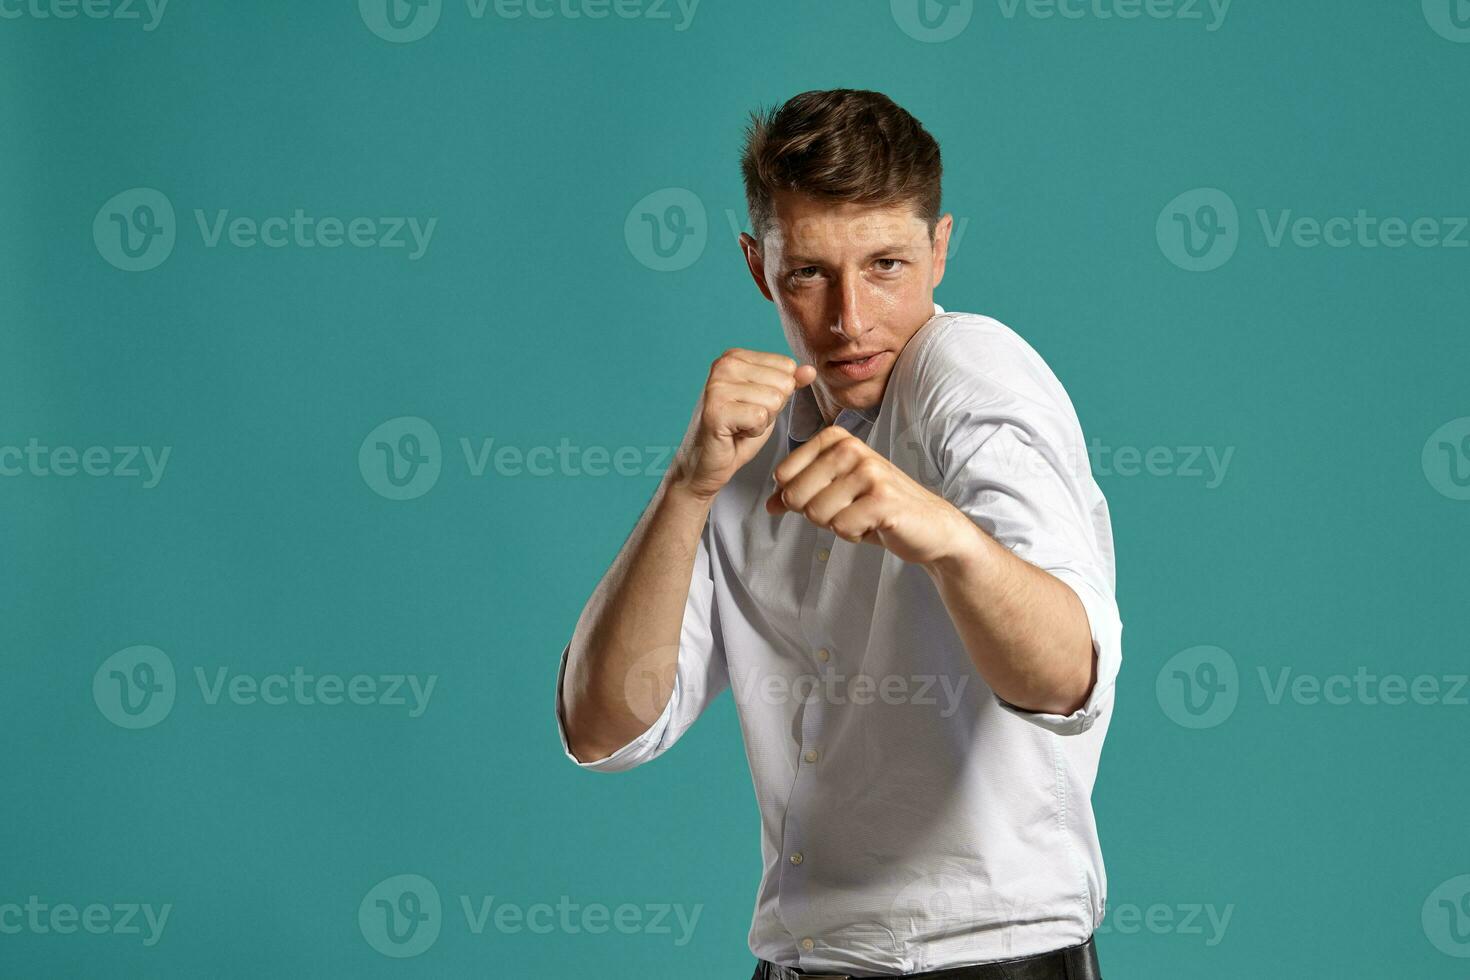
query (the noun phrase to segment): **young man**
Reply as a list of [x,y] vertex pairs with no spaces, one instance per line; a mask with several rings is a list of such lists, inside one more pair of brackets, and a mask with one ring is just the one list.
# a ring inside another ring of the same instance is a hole
[[1105,875],[1090,800],[1121,655],[1109,511],[1089,469],[1082,432],[1067,394],[1038,354],[1010,329],[989,317],[943,311],[931,298],[943,275],[953,216],[940,214],[941,151],[914,117],[877,92],[837,90],[808,92],[752,119],[742,163],[752,230],[740,243],[757,288],[774,304],[795,357],[734,348],[715,359],[674,466],[584,610],[558,669],[556,712],[564,750],[582,768],[612,773],[651,761],[671,747],[726,686],[735,698],[762,821],[764,868],[749,939],[758,978],[912,976],[1090,979],[1099,975],[1091,934],[1104,915]]

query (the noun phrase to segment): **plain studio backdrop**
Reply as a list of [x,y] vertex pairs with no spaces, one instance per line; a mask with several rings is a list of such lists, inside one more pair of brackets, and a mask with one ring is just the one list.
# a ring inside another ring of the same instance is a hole
[[413,977],[749,976],[748,928],[760,866],[757,810],[728,693],[664,759],[616,777],[580,772],[561,756],[552,713],[556,659],[586,598],[656,485],[713,358],[729,346],[785,350],[775,311],[752,286],[735,242],[746,221],[736,156],[747,111],[816,87],[876,88],[915,114],[941,143],[955,235],[939,303],[1005,321],[1047,358],[1076,405],[1113,518],[1125,659],[1094,801],[1109,875],[1109,913],[1097,941],[1109,977],[1461,976],[1470,953],[1465,594],[1470,533],[1470,246],[1465,83],[1470,77],[1470,12],[1456,0],[1348,5],[1328,1],[828,2],[289,3],[2,0],[0,7],[0,762],[0,975]]

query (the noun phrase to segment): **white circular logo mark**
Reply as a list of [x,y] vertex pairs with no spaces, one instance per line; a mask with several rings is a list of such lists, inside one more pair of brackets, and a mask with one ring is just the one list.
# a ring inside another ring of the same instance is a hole
[[161,649],[146,645],[137,645],[117,651],[105,660],[94,674],[92,689],[95,704],[104,717],[119,727],[135,730],[149,728],[163,721],[171,711],[176,698],[176,678],[172,661]]
[[1470,3],[1465,0],[1422,0],[1422,9],[1424,17],[1432,29],[1443,38],[1456,43],[1470,43]]
[[1215,646],[1202,645],[1179,651],[1164,664],[1156,677],[1156,696],[1162,710],[1173,721],[1184,728],[1201,729],[1216,727],[1229,718],[1237,706],[1240,690],[1238,671],[1235,661],[1227,651]]
[[99,210],[94,218],[93,231],[94,243],[100,255],[113,266],[124,271],[139,272],[151,270],[163,263],[173,251],[176,238],[175,212],[169,199],[157,189],[139,187],[124,191],[109,199]]
[[631,254],[647,268],[661,272],[679,271],[690,266],[702,256],[708,240],[708,224],[702,199],[686,188],[665,188],[644,196],[630,210],[625,220],[625,242]]
[[381,881],[364,896],[358,909],[358,922],[361,933],[370,946],[382,955],[394,958],[408,958],[418,956],[430,948],[438,938],[442,923],[442,907],[439,893],[431,880],[416,874],[400,874]]
[[436,26],[441,16],[442,0],[358,0],[359,11],[363,21],[370,31],[384,40],[395,43],[410,43],[421,39],[429,34]]
[[1432,433],[1424,445],[1421,455],[1421,465],[1426,478],[1436,491],[1448,498],[1458,500],[1470,500],[1470,417],[1463,417],[1448,422]]
[[409,500],[422,496],[436,484],[441,471],[442,457],[439,435],[429,422],[419,417],[403,416],[383,422],[367,435],[360,446],[358,455],[359,469],[366,484],[376,493],[390,500]]
[[905,34],[918,41],[928,43],[940,43],[951,40],[964,31],[972,19],[974,8],[974,0],[890,0],[890,9],[894,21]]
[[1218,269],[1233,257],[1240,239],[1238,211],[1230,196],[1218,188],[1199,188],[1177,195],[1160,213],[1156,222],[1156,238],[1162,253],[1174,264],[1185,271],[1202,272]]
[[1470,958],[1470,873],[1449,879],[1437,886],[1426,899],[1421,910],[1421,922],[1425,935],[1436,949],[1448,956],[1459,958]]

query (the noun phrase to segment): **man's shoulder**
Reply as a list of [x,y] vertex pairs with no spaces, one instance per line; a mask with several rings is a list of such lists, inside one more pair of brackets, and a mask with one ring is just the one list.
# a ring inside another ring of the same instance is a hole
[[905,347],[896,369],[909,391],[922,402],[953,389],[955,394],[966,393],[972,398],[999,401],[1019,397],[1029,401],[1053,404],[1067,398],[1058,378],[1040,354],[1014,329],[993,316],[959,311],[938,313],[920,328]]

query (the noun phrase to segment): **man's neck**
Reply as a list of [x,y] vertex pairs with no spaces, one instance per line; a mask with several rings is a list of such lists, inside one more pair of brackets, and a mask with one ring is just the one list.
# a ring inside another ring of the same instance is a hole
[[818,409],[823,421],[823,426],[830,426],[843,409],[823,391],[814,387],[813,392]]

